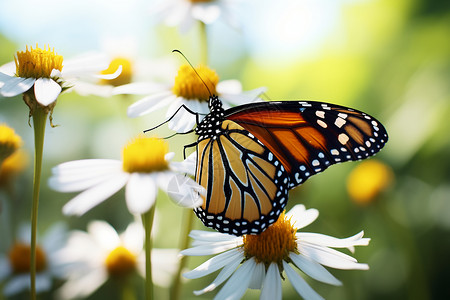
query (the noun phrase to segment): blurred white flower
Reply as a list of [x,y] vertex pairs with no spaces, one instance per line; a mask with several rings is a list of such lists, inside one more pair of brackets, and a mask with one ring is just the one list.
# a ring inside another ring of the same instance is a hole
[[102,42],[102,52],[107,54],[111,58],[110,63],[108,68],[102,71],[102,75],[114,72],[121,65],[122,71],[120,75],[113,79],[109,80],[100,79],[89,81],[79,82],[73,87],[77,92],[82,95],[90,94],[105,97],[122,94],[144,95],[157,92],[167,87],[167,85],[160,82],[166,82],[176,74],[176,65],[173,57],[165,57],[157,59],[149,59],[140,55],[138,49],[138,44],[135,38],[131,36],[122,38],[106,39]]
[[84,191],[63,206],[63,213],[71,215],[81,215],[110,197],[126,185],[125,197],[129,211],[134,214],[142,214],[148,211],[155,203],[158,187],[163,190],[179,205],[192,208],[201,205],[203,201],[199,193],[204,194],[204,189],[188,176],[181,175],[178,171],[183,163],[171,163],[174,153],[168,153],[168,145],[162,139],[154,138],[138,137],[123,148],[123,161],[107,159],[92,159],[67,162],[52,168],[53,175],[49,180],[50,187],[61,192],[73,192]]
[[219,78],[215,71],[203,65],[198,66],[195,70],[190,65],[182,65],[179,70],[172,87],[168,87],[164,90],[146,97],[129,106],[128,111],[128,117],[139,117],[167,106],[166,118],[173,117],[169,123],[169,128],[178,132],[185,132],[191,130],[196,124],[196,116],[184,109],[179,107],[184,106],[194,112],[199,114],[200,120],[209,113],[208,100],[211,94],[219,96],[223,103],[224,108],[251,102],[260,101],[262,100],[258,97],[267,89],[263,88],[259,88],[245,92],[243,92],[241,83],[237,80],[227,80],[219,82]]
[[26,51],[18,52],[15,60],[0,67],[0,95],[4,97],[13,97],[26,92],[33,88],[36,101],[43,106],[48,106],[55,102],[60,93],[74,86],[78,80],[93,77],[107,79],[112,79],[116,77],[120,74],[122,68],[118,67],[112,74],[98,74],[103,70],[107,68],[109,64],[107,57],[101,54],[87,54],[81,55],[72,59],[64,60],[62,56],[57,54],[48,47],[43,49],[36,46],[36,48],[26,48]]
[[283,271],[297,292],[305,299],[322,299],[295,270],[292,265],[315,280],[334,285],[343,284],[331,274],[324,266],[339,269],[352,269],[367,270],[369,265],[359,263],[352,257],[331,248],[346,248],[353,252],[355,246],[368,245],[370,239],[363,237],[363,231],[349,238],[341,239],[317,233],[298,232],[296,231],[312,223],[318,216],[318,211],[314,209],[307,209],[302,205],[295,205],[286,215],[282,213],[277,221],[260,235],[249,235],[238,237],[222,233],[201,231],[192,231],[190,235],[194,239],[193,248],[183,250],[180,254],[194,256],[218,254],[190,272],[183,274],[188,278],[193,279],[202,277],[222,269],[214,281],[207,287],[194,293],[198,295],[211,291],[227,280],[223,287],[217,294],[215,299],[240,299],[248,288],[261,289],[260,299],[282,299],[281,279],[286,278],[282,275]]
[[206,24],[211,24],[222,18],[231,26],[235,28],[239,27],[239,24],[237,16],[237,6],[238,0],[165,0],[153,9],[152,14],[162,19],[167,26],[178,26],[181,32],[186,33],[191,28],[195,21],[200,21]]
[[[104,221],[93,221],[88,224],[87,231],[74,231],[70,233],[67,246],[54,255],[61,261],[65,263],[68,279],[57,292],[58,299],[76,299],[88,297],[109,279],[125,280],[134,274],[145,275],[145,255],[143,247],[144,239],[144,229],[139,222],[132,222],[124,232],[119,235],[114,228]],[[155,283],[162,286],[168,286],[172,275],[176,269],[177,249],[152,249],[152,267]]]
[[[9,297],[17,294],[25,290],[30,290],[30,257],[31,249],[30,245],[31,229],[30,224],[22,225],[14,242],[8,247],[7,254],[0,253],[0,284],[3,285],[3,292],[4,296]],[[52,283],[55,278],[62,279],[65,277],[64,268],[63,264],[55,257],[55,253],[65,246],[67,235],[66,227],[61,223],[56,223],[47,230],[41,241],[39,241],[36,250],[36,293],[46,292],[52,288]]]

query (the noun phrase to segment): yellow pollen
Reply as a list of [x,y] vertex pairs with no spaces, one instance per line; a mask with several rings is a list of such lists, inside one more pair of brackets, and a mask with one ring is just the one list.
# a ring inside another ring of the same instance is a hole
[[117,69],[122,65],[122,70],[121,74],[117,77],[113,79],[109,80],[101,79],[101,83],[106,85],[119,86],[131,83],[132,79],[133,71],[133,67],[132,63],[128,58],[122,57],[117,57],[112,60],[108,68],[100,73],[103,74],[111,74],[117,71]]
[[105,261],[105,265],[108,272],[112,277],[118,277],[128,275],[133,272],[136,268],[136,256],[133,254],[126,248],[122,246],[119,246],[109,253]]
[[[31,250],[31,246],[26,244],[20,243],[15,243],[11,248],[9,252],[9,257],[10,263],[12,267],[13,272],[17,274],[20,273],[25,273],[30,272]],[[47,263],[45,254],[43,250],[38,246],[36,246],[36,271],[39,272],[45,270]]]
[[208,101],[210,94],[217,95],[216,88],[217,83],[218,85],[219,78],[217,74],[214,70],[209,69],[207,66],[201,65],[194,69],[199,73],[197,75],[192,67],[188,65],[181,66],[175,79],[175,83],[173,89],[174,95],[188,99],[196,99],[204,101]]
[[258,235],[245,235],[243,238],[243,245],[245,257],[248,259],[252,257],[259,263],[263,263],[268,267],[273,261],[280,266],[283,260],[287,260],[290,252],[297,252],[297,246],[295,234],[297,229],[293,227],[290,222],[290,218],[286,219],[284,212],[279,216],[278,220],[262,233]]
[[347,189],[350,196],[356,204],[366,205],[372,202],[384,190],[389,186],[392,181],[394,176],[392,170],[386,165],[374,159],[360,163],[355,169],[354,167],[347,180]]
[[15,152],[22,144],[23,143],[21,137],[16,134],[14,130],[5,124],[0,124],[0,166],[4,160],[9,156]]
[[17,57],[14,57],[16,68],[16,75],[20,77],[27,78],[50,78],[52,70],[56,69],[61,71],[63,67],[63,58],[61,55],[57,55],[54,51],[54,49],[50,50],[50,47],[42,49],[36,45],[35,49],[26,47],[26,51],[17,52]]
[[161,171],[168,169],[168,163],[165,159],[165,155],[168,153],[168,145],[164,140],[154,137],[148,138],[150,137],[139,136],[132,141],[123,148],[123,170],[129,173],[137,172],[146,173]]

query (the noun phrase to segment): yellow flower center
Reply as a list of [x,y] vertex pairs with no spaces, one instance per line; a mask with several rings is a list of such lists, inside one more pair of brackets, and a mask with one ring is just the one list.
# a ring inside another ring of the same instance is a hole
[[393,172],[388,166],[376,160],[371,160],[360,163],[350,174],[347,181],[347,189],[351,198],[358,204],[368,204],[374,200],[378,195],[381,192],[389,186],[393,178]]
[[203,65],[201,65],[196,68],[197,74],[191,66],[187,65],[181,66],[175,79],[175,83],[173,89],[174,95],[188,99],[196,99],[204,101],[208,101],[210,93],[216,95],[216,85],[218,84],[219,78],[216,72]]
[[28,164],[29,158],[26,152],[22,150],[18,150],[6,158],[3,162],[0,167],[0,186],[4,186],[8,185],[15,176],[21,172],[26,168]]
[[279,216],[278,220],[262,233],[258,235],[245,235],[243,238],[243,246],[246,259],[252,258],[253,256],[258,263],[264,263],[268,267],[273,262],[274,262],[281,266],[283,260],[288,260],[289,252],[297,252],[297,246],[295,234],[297,229],[291,225],[290,218],[286,219],[284,212]]
[[[26,244],[20,243],[15,243],[11,248],[9,252],[9,257],[10,263],[12,267],[13,272],[17,274],[20,273],[25,273],[30,272],[31,250],[31,246]],[[36,271],[40,272],[46,269],[47,263],[45,254],[43,250],[38,246],[36,246]]]
[[50,78],[52,70],[56,69],[61,71],[63,67],[63,58],[61,55],[57,55],[54,51],[54,49],[50,50],[50,47],[42,49],[36,45],[35,49],[26,47],[26,51],[17,52],[17,57],[14,57],[16,68],[16,75],[20,77],[27,78]]
[[128,58],[122,57],[117,57],[112,60],[108,68],[100,73],[103,74],[111,74],[116,72],[120,65],[122,66],[122,70],[121,74],[117,77],[113,79],[109,80],[102,79],[101,82],[102,84],[109,85],[118,86],[131,83],[132,79],[133,71],[133,67],[132,63]]
[[108,272],[112,277],[119,277],[123,276],[128,275],[133,272],[136,268],[136,261],[137,259],[135,255],[131,253],[128,249],[122,246],[119,246],[109,253],[105,261],[105,265]]
[[4,160],[9,156],[15,152],[22,145],[22,141],[21,137],[16,134],[14,130],[5,124],[0,124],[0,166]]
[[168,152],[168,145],[164,140],[153,137],[151,138],[139,136],[124,147],[123,152],[123,170],[129,173],[137,172],[146,173],[161,171],[168,169],[168,163],[165,159],[165,156]]

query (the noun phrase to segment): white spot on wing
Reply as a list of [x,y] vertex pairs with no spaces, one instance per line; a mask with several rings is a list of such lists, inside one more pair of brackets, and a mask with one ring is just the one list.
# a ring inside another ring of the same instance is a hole
[[339,117],[337,117],[335,123],[335,125],[339,128],[341,128],[346,122],[343,118]]
[[339,142],[343,145],[345,145],[349,140],[349,138],[345,133],[341,133],[338,137]]

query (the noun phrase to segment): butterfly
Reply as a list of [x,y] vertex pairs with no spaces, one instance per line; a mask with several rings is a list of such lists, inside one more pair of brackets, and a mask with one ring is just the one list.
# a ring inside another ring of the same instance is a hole
[[251,103],[233,107],[225,110],[220,99],[212,94],[209,99],[210,113],[199,122],[199,114],[186,109],[197,116],[197,126],[194,130],[198,137],[197,142],[185,146],[185,149],[192,146],[197,147],[195,178],[197,182],[206,189],[203,205],[194,209],[195,215],[207,226],[221,232],[240,236],[246,234],[259,234],[277,220],[287,203],[289,190],[303,183],[310,177],[325,170],[331,165],[347,161],[362,160],[379,152],[388,140],[387,132],[381,123],[371,116],[355,109],[323,102],[307,101],[272,101]]

